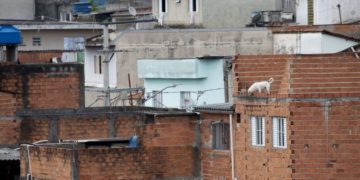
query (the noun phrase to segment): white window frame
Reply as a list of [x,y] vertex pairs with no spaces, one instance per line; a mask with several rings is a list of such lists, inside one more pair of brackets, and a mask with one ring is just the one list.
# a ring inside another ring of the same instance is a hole
[[286,133],[287,127],[287,122],[286,118],[280,117],[273,117],[272,120],[272,129],[273,137],[272,139],[273,147],[278,148],[287,148],[287,131]]
[[42,42],[41,44],[41,37],[32,37],[32,45],[35,46],[41,46]]
[[266,142],[265,135],[266,131],[265,126],[265,117],[259,116],[251,116],[250,118],[251,124],[251,138],[252,146],[258,146],[260,147],[265,146],[265,140]]
[[[168,0],[158,0],[159,14],[164,14],[168,12]],[[165,12],[162,11],[163,7],[164,6],[162,2],[164,1],[165,3]]]
[[[190,0],[188,1],[189,3],[189,11],[190,13],[195,12],[198,12],[199,10],[199,0]],[[193,7],[194,3],[193,2],[195,1],[196,6],[196,10],[194,11],[193,12]]]

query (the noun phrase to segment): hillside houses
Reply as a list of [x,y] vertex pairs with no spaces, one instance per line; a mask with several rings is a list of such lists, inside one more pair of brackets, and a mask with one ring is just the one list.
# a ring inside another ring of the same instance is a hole
[[[4,25],[0,26],[0,40],[0,179],[89,180],[111,179],[136,180],[252,180],[269,180],[274,179],[309,180],[358,179],[360,121],[358,116],[360,99],[360,29],[356,8],[358,3],[351,1],[301,1],[275,0],[266,2],[225,0],[220,2],[209,0],[103,0],[89,1],[57,0],[51,1],[33,0],[24,15],[9,16],[1,22],[18,34],[11,45]],[[263,90],[249,93],[248,89],[257,81],[266,86],[271,77],[269,93]],[[54,58],[70,53],[84,54],[84,62]],[[336,13],[341,11],[341,19],[338,24]],[[331,8],[330,12],[322,13],[325,7]],[[50,11],[40,8],[48,4]],[[14,2],[8,2],[8,8],[13,7]],[[30,19],[22,18],[34,12]]]

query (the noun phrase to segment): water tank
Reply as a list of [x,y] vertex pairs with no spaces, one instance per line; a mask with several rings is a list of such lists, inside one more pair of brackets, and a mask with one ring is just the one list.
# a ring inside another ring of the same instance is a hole
[[78,3],[74,3],[72,4],[73,12],[78,13],[90,13],[91,11],[91,4],[88,2],[80,2]]
[[1,25],[0,23],[0,44],[3,45],[16,45],[21,44],[21,33],[18,29],[11,25]]

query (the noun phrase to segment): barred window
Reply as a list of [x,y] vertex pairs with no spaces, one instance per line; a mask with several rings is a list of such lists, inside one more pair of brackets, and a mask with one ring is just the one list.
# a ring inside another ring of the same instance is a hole
[[222,122],[212,123],[212,131],[213,145],[213,149],[226,150],[228,150],[230,146],[229,125],[230,124]]

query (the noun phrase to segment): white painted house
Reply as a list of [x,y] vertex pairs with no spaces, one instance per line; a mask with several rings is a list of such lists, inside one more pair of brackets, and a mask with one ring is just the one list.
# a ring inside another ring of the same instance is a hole
[[273,39],[273,54],[316,54],[337,53],[342,51],[351,47],[359,44],[359,40],[344,35],[331,32],[324,30],[318,31],[277,31],[279,32],[274,31]]
[[[305,25],[312,24],[316,25],[333,24],[348,23],[355,22],[360,20],[360,0],[296,0],[296,22],[300,25]],[[339,11],[340,8],[340,13]]]
[[[85,86],[92,87],[99,87],[99,88],[103,87],[103,61],[105,57],[105,55],[102,51],[103,47],[102,40],[102,36],[95,36],[97,37],[90,38],[87,40],[85,48],[85,59],[84,64],[85,82]],[[112,54],[110,54],[111,59],[109,63],[109,86],[112,88],[116,87],[117,83],[116,59],[116,53]],[[110,43],[111,41],[112,43],[115,38],[116,34],[114,33],[110,33]],[[114,47],[114,44],[109,47]]]
[[144,79],[145,97],[145,106],[180,108],[188,109],[198,105],[222,103],[228,102],[228,98],[229,94],[228,89],[228,73],[231,72],[226,65],[231,61],[227,58],[221,57],[210,57],[206,58],[184,59],[146,59],[138,60],[138,77]]

